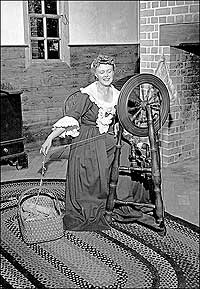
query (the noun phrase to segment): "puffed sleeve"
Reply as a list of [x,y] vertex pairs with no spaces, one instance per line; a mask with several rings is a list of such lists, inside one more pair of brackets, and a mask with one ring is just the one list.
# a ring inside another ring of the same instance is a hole
[[89,96],[80,92],[76,96],[76,101],[73,102],[73,104],[70,104],[70,108],[67,113],[67,115],[58,120],[55,124],[53,124],[52,130],[53,130],[59,127],[60,128],[65,128],[65,132],[60,135],[60,137],[70,136],[75,137],[79,135],[79,127],[80,129],[79,122],[80,118],[84,115],[91,105],[91,101],[89,100]]

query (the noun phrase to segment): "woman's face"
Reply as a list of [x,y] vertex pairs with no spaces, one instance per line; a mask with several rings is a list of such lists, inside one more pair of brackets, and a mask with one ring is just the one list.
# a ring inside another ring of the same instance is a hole
[[112,82],[113,81],[114,73],[113,66],[109,64],[101,64],[96,68],[96,72],[95,75],[100,83],[105,86],[109,86]]

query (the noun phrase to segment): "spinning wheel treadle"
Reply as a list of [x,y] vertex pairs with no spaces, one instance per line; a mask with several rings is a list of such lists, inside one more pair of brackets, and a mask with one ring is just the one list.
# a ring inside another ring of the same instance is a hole
[[154,75],[150,74],[139,74],[129,79],[122,88],[120,94],[118,102],[118,107],[117,109],[119,120],[124,129],[130,133],[137,136],[144,137],[148,136],[148,126],[147,122],[146,109],[147,105],[149,105],[152,111],[153,122],[155,132],[157,132],[165,122],[167,118],[170,104],[168,91],[165,85],[160,78]]

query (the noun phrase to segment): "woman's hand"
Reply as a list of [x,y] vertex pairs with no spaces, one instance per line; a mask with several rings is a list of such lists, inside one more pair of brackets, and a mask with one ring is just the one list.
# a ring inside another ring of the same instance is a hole
[[52,140],[62,134],[65,130],[65,128],[61,127],[56,127],[47,138],[46,140],[41,147],[40,152],[41,153],[45,156],[46,156],[52,144]]
[[49,138],[48,137],[41,147],[40,152],[41,153],[45,156],[46,156],[52,144],[52,140]]

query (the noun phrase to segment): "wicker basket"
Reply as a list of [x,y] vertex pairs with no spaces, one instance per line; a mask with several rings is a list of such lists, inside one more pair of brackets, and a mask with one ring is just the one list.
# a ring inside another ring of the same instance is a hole
[[38,186],[29,189],[23,192],[20,197],[18,203],[18,218],[20,230],[23,238],[25,242],[29,244],[36,243],[45,242],[55,240],[60,238],[64,235],[63,224],[63,218],[57,196],[51,191],[47,188]]

